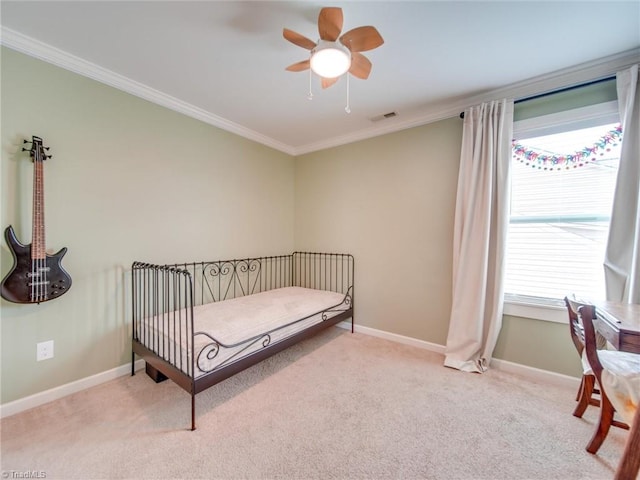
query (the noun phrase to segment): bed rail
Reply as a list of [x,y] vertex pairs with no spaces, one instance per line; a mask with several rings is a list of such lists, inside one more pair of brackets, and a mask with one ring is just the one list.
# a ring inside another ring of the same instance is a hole
[[194,306],[221,301],[292,285],[292,270],[293,260],[292,255],[283,255],[243,259],[223,260],[177,264],[173,266],[190,273],[193,282],[194,298]]
[[290,255],[260,257],[254,258],[186,263],[171,265],[175,268],[190,273],[193,282],[194,306],[215,302],[289,286],[294,286],[333,291],[346,294],[349,286],[353,285],[353,255],[343,254],[300,252],[295,252]]
[[[352,255],[348,254],[322,253],[302,252],[294,252],[292,255],[292,270],[293,286],[297,286],[316,289],[333,291],[338,293],[347,294],[349,290],[353,285],[354,275],[354,259]],[[351,295],[353,298],[353,291]]]
[[142,262],[134,262],[132,266],[132,339],[189,376],[194,376],[194,361],[187,362],[176,342],[169,342],[166,337],[157,332],[169,330],[181,345],[184,340],[187,350],[193,350],[194,332],[193,314],[194,298],[192,274],[188,271],[171,265],[155,265]]

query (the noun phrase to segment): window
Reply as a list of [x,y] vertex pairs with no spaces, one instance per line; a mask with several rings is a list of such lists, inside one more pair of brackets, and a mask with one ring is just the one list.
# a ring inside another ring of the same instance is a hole
[[[513,152],[510,225],[509,223],[505,289],[507,301],[534,304],[559,304],[566,293],[575,292],[590,298],[604,297],[604,280],[603,261],[619,159],[620,127],[611,113],[594,114],[605,107],[596,107],[562,114],[565,120],[537,119],[536,126],[528,129],[515,126],[516,136]],[[590,112],[586,123],[583,117],[586,110]]]

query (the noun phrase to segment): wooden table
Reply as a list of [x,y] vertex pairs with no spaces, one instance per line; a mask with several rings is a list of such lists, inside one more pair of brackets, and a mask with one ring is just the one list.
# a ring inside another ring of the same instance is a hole
[[617,302],[605,301],[596,301],[594,304],[596,308],[596,314],[597,318],[594,322],[594,326],[598,332],[602,335],[618,350],[636,353],[640,353],[640,304],[625,304]]

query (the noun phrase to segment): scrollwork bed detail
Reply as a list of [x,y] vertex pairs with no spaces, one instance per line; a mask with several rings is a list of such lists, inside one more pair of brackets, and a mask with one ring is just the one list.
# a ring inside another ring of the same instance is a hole
[[324,329],[350,318],[353,332],[354,258],[348,254],[296,252],[289,255],[245,259],[163,265],[135,262],[132,266],[132,376],[135,372],[134,365],[136,353],[146,361],[148,373],[158,381],[169,378],[191,394],[191,429],[195,431],[195,394]]

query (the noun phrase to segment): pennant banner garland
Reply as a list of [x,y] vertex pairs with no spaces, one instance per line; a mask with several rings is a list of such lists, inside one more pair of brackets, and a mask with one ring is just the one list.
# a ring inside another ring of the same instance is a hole
[[549,170],[560,170],[581,167],[592,162],[596,161],[617,146],[622,136],[622,128],[620,124],[618,126],[599,139],[594,145],[582,149],[571,154],[554,154],[544,153],[532,147],[527,147],[514,140],[512,144],[513,150],[513,158],[534,168]]

